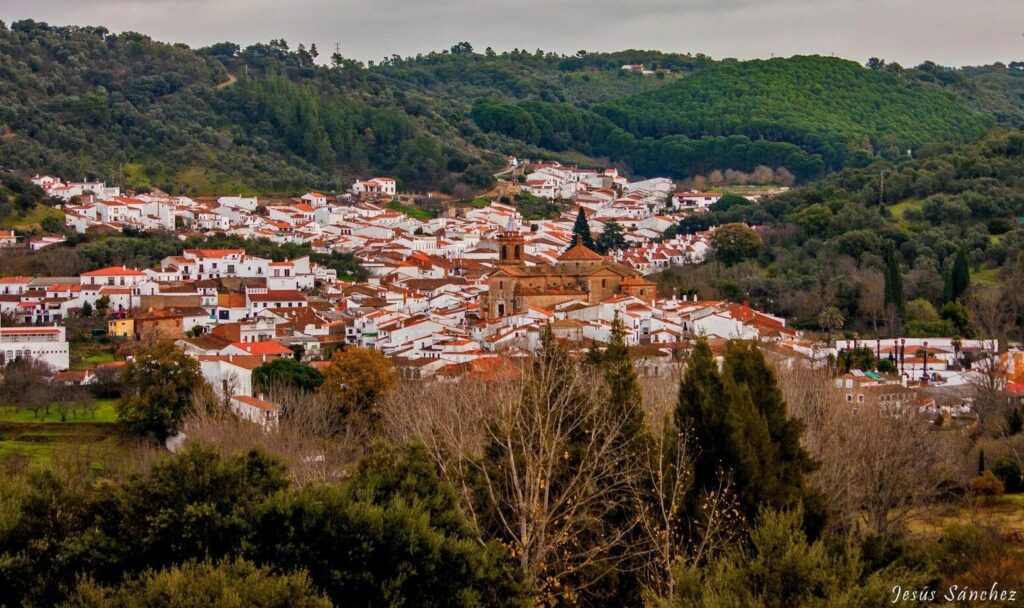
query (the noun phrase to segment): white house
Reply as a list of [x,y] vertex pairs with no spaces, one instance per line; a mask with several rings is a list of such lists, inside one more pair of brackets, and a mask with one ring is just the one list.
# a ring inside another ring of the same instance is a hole
[[352,193],[358,196],[366,194],[367,195],[395,196],[397,191],[396,186],[396,181],[388,177],[376,177],[369,180],[361,181],[356,181],[351,188]]
[[240,418],[259,425],[266,431],[275,431],[278,425],[280,410],[279,406],[271,402],[251,396],[232,396],[230,403],[232,411]]
[[143,272],[136,269],[130,269],[125,266],[113,266],[80,274],[80,281],[81,285],[93,285],[127,287],[132,287],[148,280],[148,276]]
[[218,197],[218,204],[224,206],[230,207],[238,209],[243,209],[250,212],[254,212],[258,205],[257,197],[227,196]]
[[56,370],[67,370],[70,364],[69,355],[69,345],[66,339],[65,328],[61,326],[51,327],[0,327],[0,366],[21,357],[38,359]]

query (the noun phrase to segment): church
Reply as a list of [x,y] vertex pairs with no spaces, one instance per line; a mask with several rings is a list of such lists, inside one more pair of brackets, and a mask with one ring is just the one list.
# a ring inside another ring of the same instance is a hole
[[611,261],[583,245],[580,239],[559,257],[555,265],[527,266],[524,262],[525,247],[523,235],[517,230],[507,229],[497,237],[499,253],[499,268],[488,277],[488,292],[481,297],[481,310],[487,320],[522,313],[532,307],[549,309],[561,303],[577,300],[593,304],[617,295],[629,295],[648,300],[656,298],[656,284],[647,280],[636,270]]

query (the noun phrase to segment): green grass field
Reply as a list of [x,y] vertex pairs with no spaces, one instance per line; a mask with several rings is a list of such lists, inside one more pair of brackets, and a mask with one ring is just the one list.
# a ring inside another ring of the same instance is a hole
[[76,370],[90,369],[98,365],[112,362],[119,359],[116,355],[117,343],[112,342],[84,341],[76,340],[71,342],[71,354],[70,369]]
[[897,222],[902,230],[907,231],[911,226],[910,221],[905,219],[904,215],[906,211],[911,209],[920,210],[924,202],[919,199],[906,199],[896,204],[888,206],[888,211],[892,214],[892,218]]
[[433,214],[426,210],[412,205],[404,205],[395,201],[393,201],[387,205],[388,209],[400,212],[413,218],[421,220],[428,220],[434,217]]
[[226,175],[215,170],[201,166],[194,166],[185,168],[176,173],[162,173],[154,174],[148,173],[143,163],[124,163],[121,167],[125,183],[132,187],[158,187],[163,184],[174,184],[183,193],[201,196],[209,196],[228,193],[249,196],[257,194],[257,191],[240,179]]
[[970,524],[991,526],[1019,538],[1024,538],[1024,494],[1009,494],[988,499],[975,499],[961,503],[933,505],[916,510],[906,521],[907,529],[911,536],[933,540],[940,536],[945,526],[952,524]]
[[999,280],[999,270],[996,268],[982,268],[978,270],[972,270],[970,274],[972,284],[993,286],[998,284]]
[[0,459],[19,456],[41,464],[51,463],[59,452],[81,448],[109,450],[121,449],[122,434],[118,425],[114,399],[104,399],[94,402],[98,407],[95,412],[79,411],[69,413],[66,421],[61,422],[58,410],[52,407],[48,413],[41,411],[37,415],[27,410],[16,410],[5,405],[0,407]]
[[5,217],[0,222],[0,228],[10,229],[33,226],[39,224],[46,218],[52,216],[56,217],[63,222],[64,216],[62,211],[41,204],[37,204],[34,208],[24,215],[13,213]]
[[[69,413],[65,424],[70,424],[78,422],[101,423],[117,423],[117,418],[115,409],[116,399],[100,399],[93,402],[99,407],[93,412],[84,412],[80,410],[75,412]],[[3,405],[0,409],[0,422],[29,423],[60,423],[60,416],[57,408],[51,407],[48,414],[41,410],[37,415],[28,410],[11,408]]]

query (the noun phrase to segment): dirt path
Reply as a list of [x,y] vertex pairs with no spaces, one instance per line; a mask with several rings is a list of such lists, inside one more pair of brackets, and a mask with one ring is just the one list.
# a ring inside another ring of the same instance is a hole
[[214,86],[216,90],[221,90],[236,83],[237,81],[237,77],[229,73],[228,75],[228,79],[225,81]]

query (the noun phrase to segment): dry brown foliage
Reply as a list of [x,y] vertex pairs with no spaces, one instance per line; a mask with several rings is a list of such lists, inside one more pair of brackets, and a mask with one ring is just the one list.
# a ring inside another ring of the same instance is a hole
[[239,418],[227,409],[223,400],[209,391],[197,391],[193,410],[183,423],[182,431],[188,440],[213,447],[227,454],[242,450],[259,449],[282,460],[297,484],[333,481],[346,477],[370,443],[369,433],[363,425],[355,421],[348,422],[338,421],[338,410],[327,396],[321,393],[303,391],[294,387],[279,386],[270,388],[265,398],[283,408],[277,429],[266,430],[261,426]]

